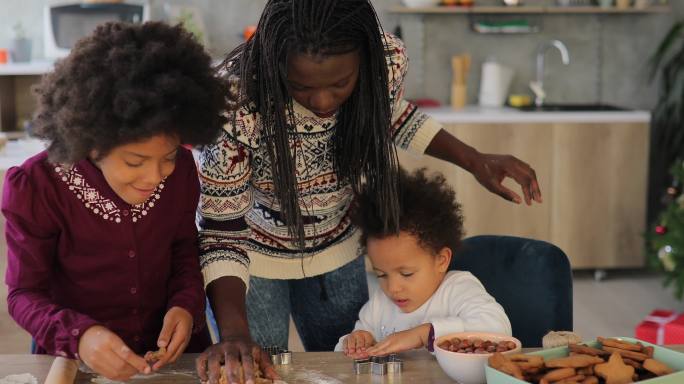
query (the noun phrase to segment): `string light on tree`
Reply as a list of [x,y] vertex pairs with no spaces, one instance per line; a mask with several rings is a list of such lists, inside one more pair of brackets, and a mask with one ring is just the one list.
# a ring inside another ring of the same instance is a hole
[[666,271],[670,272],[674,271],[676,266],[676,262],[673,255],[673,250],[671,246],[668,245],[661,248],[658,252],[658,257],[663,267]]
[[665,275],[665,285],[674,285],[676,297],[680,299],[684,298],[684,192],[684,161],[678,159],[670,170],[673,180],[670,187],[666,189],[662,199],[664,207],[652,229],[646,234],[647,242],[647,249],[650,265],[659,270]]

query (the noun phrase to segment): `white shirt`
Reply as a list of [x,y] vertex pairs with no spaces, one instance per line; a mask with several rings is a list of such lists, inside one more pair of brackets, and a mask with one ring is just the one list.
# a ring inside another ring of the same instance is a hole
[[[486,291],[480,281],[469,272],[459,271],[450,271],[432,296],[416,310],[410,313],[404,313],[392,300],[387,297],[381,289],[377,289],[371,298],[362,308],[359,314],[359,319],[355,325],[354,330],[364,330],[370,332],[376,341],[380,341],[393,333],[410,329],[426,323],[432,323],[436,337],[456,332],[473,331],[493,332],[511,335],[511,325],[503,309]],[[343,351],[343,341],[347,334],[340,338],[334,351]]]

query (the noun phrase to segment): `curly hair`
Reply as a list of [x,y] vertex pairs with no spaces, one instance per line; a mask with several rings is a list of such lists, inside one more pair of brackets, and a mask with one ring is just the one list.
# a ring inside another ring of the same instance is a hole
[[[423,248],[435,254],[444,247],[448,247],[454,252],[459,248],[464,232],[461,205],[456,201],[454,190],[446,184],[443,174],[437,173],[430,177],[426,176],[426,170],[422,168],[411,174],[402,169],[399,175],[398,187],[400,212],[399,213],[399,229],[416,237]],[[353,217],[356,224],[362,230],[361,244],[366,245],[368,238],[382,239],[397,233],[385,228],[381,219],[377,213],[377,202],[365,188],[362,193],[357,196],[357,202]]]
[[226,120],[224,113],[226,109],[228,88],[226,82],[218,77],[204,48],[182,26],[170,26],[161,22],[149,22],[142,24],[111,22],[98,26],[93,34],[78,41],[67,57],[56,64],[53,72],[45,76],[34,91],[38,99],[38,109],[34,119],[34,134],[48,142],[48,153],[51,161],[73,163],[85,158],[94,150],[102,157],[117,146],[142,140],[160,134],[176,135],[185,144],[202,145],[211,143],[218,135]]

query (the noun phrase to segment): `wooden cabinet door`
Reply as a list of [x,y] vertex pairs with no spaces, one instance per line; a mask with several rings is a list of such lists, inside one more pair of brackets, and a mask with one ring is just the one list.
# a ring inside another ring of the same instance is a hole
[[565,251],[570,258],[573,268],[607,268],[642,267],[645,262],[643,251],[643,234],[645,230],[645,221],[649,127],[644,123],[584,124],[558,124],[553,127],[552,187],[550,191],[553,200],[551,216],[551,241]]
[[[525,237],[548,241],[558,246],[566,252],[573,268],[611,268],[642,267],[645,262],[643,254],[643,234],[645,230],[645,218],[649,125],[644,123],[556,124],[455,124],[444,127],[461,140],[483,152],[513,155],[527,162],[536,170],[544,202],[530,207],[509,202],[487,191],[467,172],[451,164],[425,156],[419,157],[400,151],[400,163],[406,168],[426,167],[430,170],[442,172],[455,190],[458,201],[463,205],[466,236],[493,234]],[[511,180],[507,180],[506,186],[522,196],[521,188]]]
[[[471,174],[451,164],[427,156],[417,157],[405,152],[400,153],[400,164],[409,169],[423,167],[443,173],[456,192],[457,200],[462,204],[465,221],[466,236],[472,236],[486,234],[511,235],[546,240],[550,238],[550,209],[553,197],[550,193],[550,173],[551,165],[549,161],[552,157],[552,131],[549,124],[456,124],[446,126],[445,129],[466,143],[483,152],[505,154],[511,154],[530,164],[536,171],[545,203],[531,206],[517,205],[489,192],[477,182]],[[521,188],[511,180],[507,180],[506,186],[522,196]]]

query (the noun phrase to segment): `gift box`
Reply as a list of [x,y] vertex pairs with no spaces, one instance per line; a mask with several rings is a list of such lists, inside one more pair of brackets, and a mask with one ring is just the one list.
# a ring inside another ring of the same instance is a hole
[[673,311],[665,310],[654,310],[635,328],[635,338],[656,344],[663,345],[680,344],[684,344],[684,314],[678,314]]

